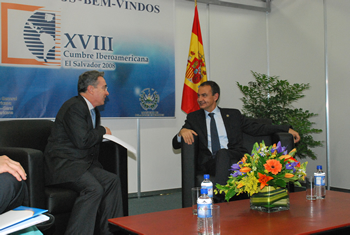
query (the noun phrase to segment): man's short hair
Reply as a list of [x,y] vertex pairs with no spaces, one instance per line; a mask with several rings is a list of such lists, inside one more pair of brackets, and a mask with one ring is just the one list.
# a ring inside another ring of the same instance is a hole
[[220,88],[218,84],[216,82],[212,81],[207,81],[203,82],[200,86],[200,87],[205,86],[210,86],[212,90],[212,95],[215,96],[213,95],[218,94],[218,98],[217,102],[219,100],[220,94]]
[[98,82],[97,83],[98,77],[104,77],[104,72],[101,72],[94,70],[90,71],[87,71],[82,74],[79,76],[78,85],[78,93],[82,93],[86,92],[89,85],[96,87]]

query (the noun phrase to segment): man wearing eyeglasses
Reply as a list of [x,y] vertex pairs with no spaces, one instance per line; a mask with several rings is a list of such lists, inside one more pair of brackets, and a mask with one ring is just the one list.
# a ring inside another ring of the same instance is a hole
[[[98,160],[99,150],[99,146],[102,141],[104,134],[111,134],[110,128],[100,125],[100,115],[99,110],[95,107],[104,105],[106,98],[109,94],[107,90],[107,84],[104,78],[104,73],[97,71],[87,71],[79,76],[78,87],[78,91],[79,95],[71,98],[62,105],[56,117],[55,124],[51,132],[45,152],[45,176],[47,185],[57,185],[77,191],[79,195],[75,202],[68,225],[67,229],[65,234],[94,234],[95,227],[100,234],[113,234],[109,231],[107,218],[123,217],[121,189],[119,176],[104,170]],[[96,217],[99,224],[95,225]]]

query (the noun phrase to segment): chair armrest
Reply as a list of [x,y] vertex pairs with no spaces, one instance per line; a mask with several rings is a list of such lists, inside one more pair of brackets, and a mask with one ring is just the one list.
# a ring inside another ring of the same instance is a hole
[[295,146],[294,143],[294,139],[292,134],[285,132],[279,132],[272,135],[272,143],[278,143],[278,141],[281,141],[281,145],[284,146],[286,146],[289,153]]
[[124,217],[128,215],[128,166],[127,162],[128,160],[127,153],[127,149],[120,145],[112,141],[105,141],[100,144],[99,160],[105,170],[116,174],[119,176],[121,183],[123,206]]
[[190,145],[186,144],[182,138],[181,145],[181,153],[182,175],[182,206],[183,208],[192,206],[192,194],[191,190],[194,186],[195,188],[196,180],[196,175],[198,148],[198,137],[194,135],[194,143]]
[[0,147],[0,155],[6,155],[15,161],[19,162],[27,173],[27,178],[26,183],[28,187],[29,197],[29,206],[38,208],[47,209],[47,203],[44,190],[45,185],[44,184],[44,165],[43,153],[39,150],[31,149],[27,148],[5,147]]

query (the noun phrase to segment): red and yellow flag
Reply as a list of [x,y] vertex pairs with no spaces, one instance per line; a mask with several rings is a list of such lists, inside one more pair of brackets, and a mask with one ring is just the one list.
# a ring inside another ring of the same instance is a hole
[[198,14],[197,3],[195,3],[195,12],[192,31],[189,53],[183,91],[181,108],[184,112],[189,113],[198,110],[199,106],[197,102],[197,97],[198,89],[199,85],[207,80],[206,67],[204,53],[202,38],[199,19]]

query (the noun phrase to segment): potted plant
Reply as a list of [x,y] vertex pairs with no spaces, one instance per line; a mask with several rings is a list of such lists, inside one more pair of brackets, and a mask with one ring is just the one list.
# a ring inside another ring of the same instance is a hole
[[279,80],[277,76],[270,76],[251,71],[256,81],[248,83],[248,86],[244,86],[237,82],[238,86],[245,96],[241,99],[244,105],[242,111],[245,116],[256,118],[270,118],[274,124],[278,125],[287,124],[291,125],[299,134],[301,139],[296,145],[298,150],[297,155],[300,159],[308,157],[314,160],[317,158],[315,154],[311,149],[318,146],[322,146],[322,142],[314,140],[312,134],[322,132],[322,129],[311,128],[314,123],[309,120],[311,118],[317,116],[317,114],[309,112],[309,110],[304,110],[300,108],[293,108],[292,103],[305,96],[301,93],[305,90],[310,88],[309,82],[308,84],[300,83],[291,84],[286,80]]

